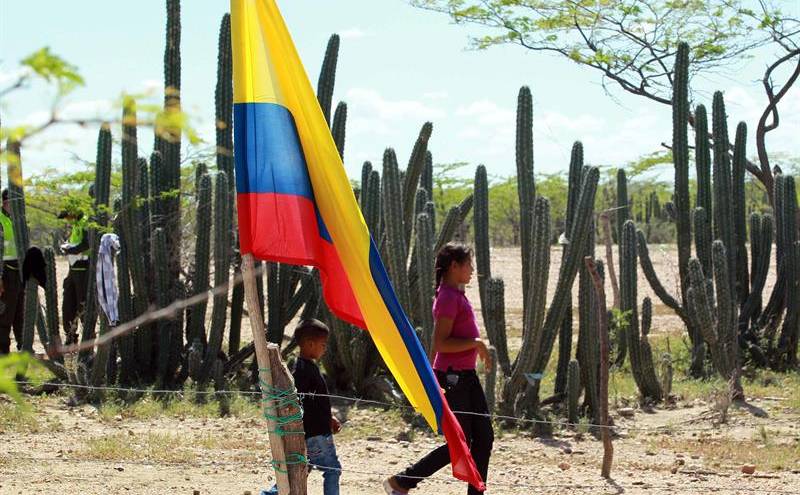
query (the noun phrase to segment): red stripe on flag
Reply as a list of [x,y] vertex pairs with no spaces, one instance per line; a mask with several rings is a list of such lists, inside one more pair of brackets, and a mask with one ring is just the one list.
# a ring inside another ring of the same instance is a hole
[[452,470],[454,477],[469,483],[480,491],[485,491],[485,485],[480,474],[478,472],[466,441],[465,436],[454,414],[451,410],[446,400],[443,399],[443,408],[441,420],[441,425],[442,431],[447,443],[450,456]]
[[237,198],[241,254],[251,253],[258,259],[296,265],[310,265],[320,269],[324,297],[331,311],[339,318],[362,328],[366,327],[344,269],[333,245],[320,236],[314,202],[308,198],[296,195],[269,193],[238,193]]

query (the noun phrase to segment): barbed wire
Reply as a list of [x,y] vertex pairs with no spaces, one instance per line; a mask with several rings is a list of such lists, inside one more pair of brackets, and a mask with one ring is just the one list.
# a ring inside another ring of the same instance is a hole
[[[570,423],[572,422],[519,417],[496,414],[454,410],[453,413],[457,415],[484,417],[495,420],[531,424],[540,424],[564,427],[608,429],[613,430],[625,430],[634,432],[663,433],[676,428],[688,432],[718,432],[734,427],[727,425],[721,425],[709,427],[687,427],[683,425],[660,425],[649,427],[641,427],[622,425],[605,425],[590,423]],[[89,390],[108,391],[140,394],[189,396],[194,395],[211,396],[224,395],[259,396],[263,395],[261,391],[249,390],[198,390],[194,391],[161,389],[151,389],[105,386],[97,386],[78,384],[51,382],[13,381],[18,385],[66,388]],[[308,393],[299,393],[295,394],[300,397],[320,397],[351,402],[357,406],[361,404],[378,406],[410,411],[415,411],[413,406],[376,400],[332,394]]]

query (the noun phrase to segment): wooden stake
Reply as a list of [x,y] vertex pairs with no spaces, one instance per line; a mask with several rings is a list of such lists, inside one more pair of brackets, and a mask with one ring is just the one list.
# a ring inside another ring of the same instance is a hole
[[[248,309],[259,372],[260,383],[265,384],[270,390],[273,386],[273,381],[264,324],[257,294],[256,282],[254,272],[254,262],[252,254],[244,254],[242,258],[242,271],[246,301]],[[284,463],[286,459],[283,441],[280,435],[276,434],[277,428],[276,421],[269,416],[276,415],[273,409],[274,401],[265,401],[270,397],[262,391],[262,409],[266,412],[267,426],[269,433],[270,448],[275,465],[276,477],[279,495],[288,495],[292,494],[289,477]]]
[[281,401],[276,415],[280,417],[296,416],[297,420],[285,423],[282,429],[290,433],[282,435],[284,453],[290,457],[287,466],[291,495],[306,495],[308,470],[306,464],[297,462],[297,455],[306,456],[306,447],[301,408],[299,406],[299,400],[292,376],[282,360],[279,347],[275,344],[269,342],[268,349],[270,368],[272,373],[273,385],[277,390],[291,390],[291,394]]
[[609,355],[608,340],[608,321],[603,282],[596,268],[594,261],[590,255],[583,259],[592,278],[597,298],[597,308],[600,325],[600,380],[599,391],[601,434],[604,452],[601,474],[606,479],[610,478],[610,474],[613,457],[613,446],[609,429],[608,408]]
[[620,306],[620,299],[618,282],[616,277],[615,266],[613,259],[613,246],[611,232],[609,215],[607,211],[605,211],[599,215],[604,234],[604,241],[606,252],[606,262],[607,272],[611,283],[613,298],[613,307],[618,310]]

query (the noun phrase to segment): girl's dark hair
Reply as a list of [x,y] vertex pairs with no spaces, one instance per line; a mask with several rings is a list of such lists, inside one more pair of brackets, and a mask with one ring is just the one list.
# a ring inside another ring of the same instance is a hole
[[439,287],[444,276],[453,262],[461,264],[472,259],[473,255],[473,250],[469,247],[461,243],[449,242],[439,250],[436,257],[435,266],[435,275],[436,287]]

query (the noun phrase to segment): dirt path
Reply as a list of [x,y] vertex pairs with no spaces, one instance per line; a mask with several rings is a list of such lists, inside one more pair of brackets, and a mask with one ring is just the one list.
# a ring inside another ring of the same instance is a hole
[[[787,415],[780,403],[764,400],[757,403],[772,416],[763,420],[741,410],[734,411],[729,424],[717,429],[710,423],[706,405],[692,405],[645,414],[638,411],[633,419],[616,418],[622,437],[615,441],[614,482],[605,483],[599,476],[602,445],[589,436],[565,430],[550,440],[534,439],[524,432],[501,433],[497,436],[490,469],[490,494],[564,493],[651,494],[700,493],[800,493],[800,434],[798,418]],[[191,494],[197,489],[201,494],[257,494],[272,481],[264,422],[255,415],[235,418],[202,418],[174,415],[140,419],[109,417],[90,406],[67,408],[63,398],[34,398],[35,422],[0,425],[0,494],[72,493]],[[363,408],[338,411],[347,419],[343,432],[336,439],[344,470],[342,494],[379,494],[382,476],[370,473],[394,473],[436,446],[439,441],[421,430],[410,430],[395,412]],[[441,471],[436,480],[425,482],[416,493],[463,494],[463,485],[450,483],[449,472]],[[320,474],[313,472],[309,479],[309,494],[322,494]],[[636,429],[668,424],[675,426],[665,432],[641,432]],[[743,462],[757,465],[756,477],[740,473]],[[756,442],[760,425],[766,428],[770,439]]]

